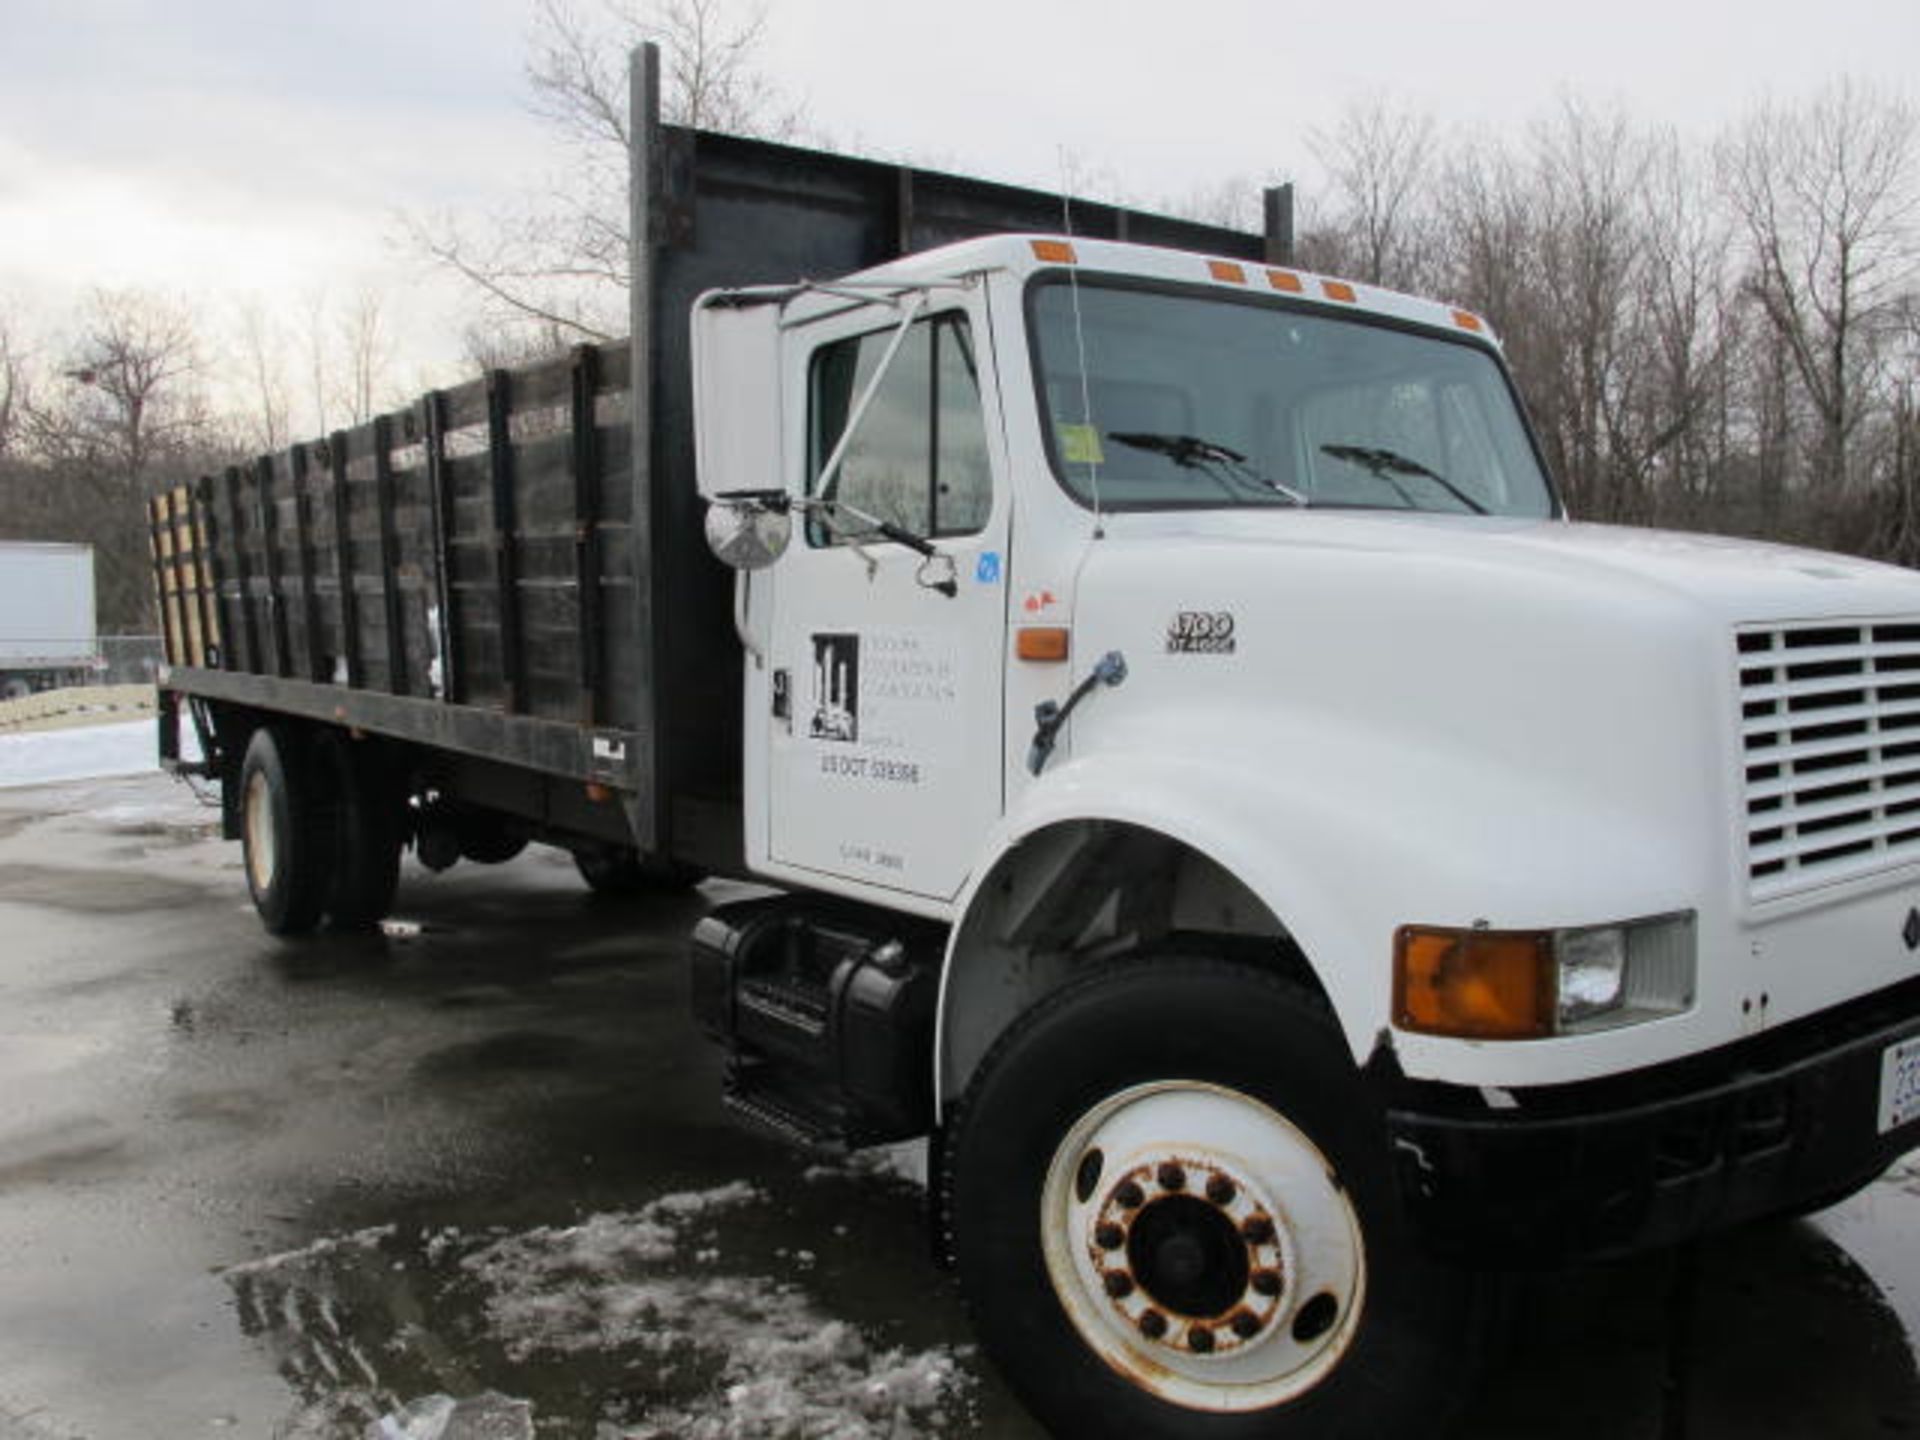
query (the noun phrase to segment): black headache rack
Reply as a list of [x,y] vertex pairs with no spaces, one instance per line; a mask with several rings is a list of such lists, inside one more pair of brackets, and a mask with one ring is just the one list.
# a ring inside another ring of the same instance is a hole
[[[178,717],[182,698],[329,722],[430,747],[460,762],[505,805],[578,820],[647,851],[720,872],[740,868],[740,658],[731,622],[732,576],[707,555],[694,473],[689,317],[695,296],[708,289],[837,277],[919,250],[988,233],[1062,230],[1062,199],[1042,192],[660,124],[657,57],[648,46],[633,65],[633,235],[632,338],[430,393],[408,408],[152,495],[148,515],[167,660],[161,705],[162,760],[179,768]],[[1269,190],[1264,236],[1078,201],[1071,208],[1075,233],[1276,263],[1290,259],[1291,195]]]

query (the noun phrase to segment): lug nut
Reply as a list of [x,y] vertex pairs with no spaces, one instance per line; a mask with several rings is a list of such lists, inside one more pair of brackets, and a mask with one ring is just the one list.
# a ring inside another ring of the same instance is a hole
[[1215,1349],[1215,1337],[1211,1331],[1201,1326],[1192,1326],[1189,1331],[1187,1337],[1188,1346],[1195,1354],[1210,1354]]
[[1206,1188],[1207,1198],[1217,1206],[1225,1207],[1233,1203],[1238,1193],[1236,1185],[1224,1175],[1216,1174],[1209,1178]]
[[1126,1239],[1125,1230],[1119,1225],[1112,1222],[1102,1222],[1096,1228],[1094,1237],[1097,1245],[1104,1250],[1116,1250],[1124,1244]]
[[1145,1196],[1140,1186],[1130,1179],[1119,1185],[1112,1195],[1117,1204],[1126,1209],[1138,1209],[1144,1202]]
[[1168,1162],[1160,1165],[1156,1173],[1156,1179],[1162,1188],[1171,1191],[1178,1191],[1184,1189],[1187,1177],[1183,1168],[1176,1163]]
[[1133,1292],[1135,1285],[1130,1275],[1123,1271],[1106,1271],[1103,1280],[1105,1290],[1109,1297],[1122,1300]]
[[1139,1317],[1138,1326],[1142,1334],[1148,1339],[1157,1340],[1164,1337],[1168,1328],[1168,1322],[1165,1316],[1157,1310],[1149,1309]]
[[1250,1285],[1254,1292],[1265,1297],[1272,1297],[1280,1294],[1282,1287],[1282,1277],[1277,1270],[1262,1270],[1253,1273],[1250,1279]]
[[1241,1309],[1233,1315],[1229,1323],[1235,1335],[1244,1340],[1251,1339],[1262,1330],[1262,1320],[1250,1310]]
[[1263,1214],[1257,1214],[1247,1218],[1242,1224],[1241,1233],[1246,1242],[1252,1245],[1264,1245],[1274,1240],[1275,1228],[1271,1218]]

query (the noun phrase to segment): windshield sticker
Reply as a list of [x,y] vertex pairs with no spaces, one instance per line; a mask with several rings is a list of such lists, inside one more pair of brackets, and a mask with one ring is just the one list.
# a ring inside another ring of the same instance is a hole
[[983,585],[993,585],[999,582],[1001,574],[1001,558],[998,552],[987,551],[980,554],[976,566],[976,582]]
[[1230,654],[1236,651],[1235,620],[1231,612],[1182,611],[1173,617],[1167,628],[1166,653],[1191,654]]
[[813,637],[813,710],[808,732],[812,738],[843,743],[855,743],[859,737],[859,635],[846,633],[815,633]]
[[1072,464],[1104,464],[1104,456],[1098,429],[1091,425],[1058,423],[1055,427],[1063,461]]

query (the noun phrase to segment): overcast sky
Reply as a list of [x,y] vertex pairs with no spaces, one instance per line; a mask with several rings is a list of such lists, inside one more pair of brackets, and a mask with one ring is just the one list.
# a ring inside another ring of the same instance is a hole
[[[1235,174],[1311,174],[1305,134],[1353,100],[1387,96],[1459,125],[1514,126],[1540,116],[1568,91],[1706,137],[1767,94],[1793,98],[1843,73],[1919,97],[1920,0],[1827,0],[1816,6],[1772,0],[1621,0],[1573,5],[1547,0],[1372,0],[1366,4],[1236,0],[1184,5],[987,0],[933,7],[904,0],[771,0],[763,60],[821,130],[845,148],[876,148],[986,177],[1045,185],[1057,182],[1063,149],[1080,172],[1115,177],[1138,197],[1180,194]],[[548,135],[526,109],[527,0],[0,0],[0,303],[47,324],[92,285],[156,285],[221,304],[229,293],[281,295],[374,282],[408,289],[409,357],[432,357],[427,330],[447,330],[445,293],[419,284],[392,243],[399,210],[485,209],[558,167]]]

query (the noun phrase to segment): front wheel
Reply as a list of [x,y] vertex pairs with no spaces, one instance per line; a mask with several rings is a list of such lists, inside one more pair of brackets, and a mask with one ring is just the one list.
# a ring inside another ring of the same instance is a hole
[[1392,1186],[1381,1114],[1361,1084],[1341,1037],[1315,998],[1266,973],[1202,957],[1164,957],[1093,973],[1048,997],[999,1041],[976,1076],[948,1133],[946,1215],[963,1291],[986,1348],[1017,1391],[1054,1433],[1229,1440],[1433,1434],[1463,1395],[1483,1343],[1487,1305],[1477,1279],[1424,1260],[1405,1233]]

